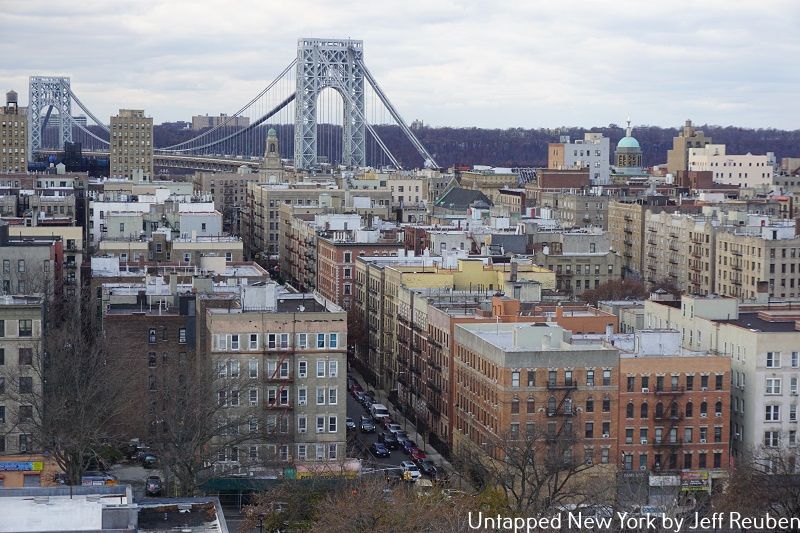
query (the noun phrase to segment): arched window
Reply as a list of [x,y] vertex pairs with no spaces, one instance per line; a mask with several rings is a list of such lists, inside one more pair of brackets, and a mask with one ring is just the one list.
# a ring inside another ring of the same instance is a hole
[[721,416],[722,412],[722,403],[721,401],[717,401],[715,404],[715,416]]
[[693,417],[693,404],[691,401],[686,404],[685,413],[685,417],[689,418]]
[[518,398],[513,398],[511,404],[511,413],[514,414],[519,414],[519,411],[520,403]]
[[626,407],[626,418],[633,418],[634,414],[634,407],[633,403],[628,403]]
[[533,397],[528,397],[527,402],[527,413],[534,413],[535,411],[535,401]]
[[555,414],[556,410],[556,401],[555,397],[551,396],[548,400],[548,405],[547,410],[549,415]]
[[704,402],[702,402],[700,408],[700,412],[701,416],[707,416],[707,404],[704,400]]
[[663,418],[663,406],[661,402],[656,403],[655,412],[655,417],[658,418]]
[[644,418],[643,419],[648,417],[648,404],[645,402],[641,404],[640,411],[640,418]]
[[670,408],[670,417],[673,418],[678,418],[679,416],[679,407],[677,402],[672,402]]
[[564,400],[564,411],[567,415],[572,413],[572,399],[568,398]]

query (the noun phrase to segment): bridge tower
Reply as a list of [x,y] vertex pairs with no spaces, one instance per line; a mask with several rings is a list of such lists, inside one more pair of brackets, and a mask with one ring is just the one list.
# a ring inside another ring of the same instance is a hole
[[342,96],[344,116],[343,125],[343,164],[349,166],[365,166],[364,72],[361,66],[363,58],[363,40],[314,39],[300,38],[298,44],[295,108],[295,169],[315,168],[317,160],[317,102],[319,93],[326,88],[333,88]]
[[[41,76],[30,76],[29,81],[28,129],[29,156],[32,160],[34,151],[42,149],[42,132],[54,108],[58,111],[59,125],[59,149],[63,149],[65,142],[72,142],[71,102],[69,77]],[[44,118],[40,114],[47,107],[47,112]]]

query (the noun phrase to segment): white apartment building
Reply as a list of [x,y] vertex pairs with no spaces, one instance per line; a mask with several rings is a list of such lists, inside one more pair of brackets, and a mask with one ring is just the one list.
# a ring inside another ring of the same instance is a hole
[[722,144],[709,144],[702,148],[690,148],[688,166],[690,171],[713,171],[713,182],[723,184],[754,188],[765,187],[769,188],[772,184],[774,169],[776,162],[774,153],[769,152],[765,155],[754,155],[750,153],[743,155],[726,154],[726,147]]
[[571,141],[569,136],[562,136],[559,143],[553,143],[549,145],[548,169],[589,169],[589,173],[592,184],[599,185],[610,183],[610,165],[609,161],[610,151],[610,140],[599,133],[584,133],[584,139]]
[[747,451],[762,452],[766,449],[783,448],[789,453],[798,454],[798,383],[800,379],[800,331],[796,322],[800,315],[797,311],[788,308],[740,305],[735,298],[684,296],[680,302],[666,301],[646,301],[645,306],[645,327],[669,327],[682,331],[682,345],[689,349],[698,349],[729,356],[731,360],[731,434],[732,454],[737,455]]

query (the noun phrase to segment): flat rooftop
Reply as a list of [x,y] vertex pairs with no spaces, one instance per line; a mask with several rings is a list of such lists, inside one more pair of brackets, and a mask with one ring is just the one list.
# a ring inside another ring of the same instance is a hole
[[102,489],[107,487],[74,487],[75,494],[70,495],[69,490],[43,489],[34,490],[16,489],[0,490],[0,532],[9,532],[32,531],[38,532],[95,531],[103,531],[102,520],[103,508],[110,505],[122,505],[132,503],[124,486],[113,493],[102,491],[91,491],[87,493],[86,489]]
[[723,320],[715,320],[715,322],[722,324],[729,324],[751,330],[751,331],[777,333],[788,332],[797,332],[794,319],[786,321],[769,321],[759,318],[757,313],[740,313],[739,319]]

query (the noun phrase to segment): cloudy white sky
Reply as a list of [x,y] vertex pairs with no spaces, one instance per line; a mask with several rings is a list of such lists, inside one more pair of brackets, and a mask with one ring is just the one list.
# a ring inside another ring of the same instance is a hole
[[28,75],[68,75],[77,95],[102,119],[121,107],[144,108],[156,121],[189,120],[192,114],[234,112],[267,85],[295,56],[298,37],[347,37],[364,40],[365,61],[401,114],[409,121],[415,118],[439,126],[524,127],[589,126],[623,122],[629,114],[635,123],[678,127],[688,117],[697,123],[800,129],[800,107],[796,104],[800,80],[800,3],[796,0],[618,0],[614,1],[464,0],[112,0],[3,0],[0,27],[0,78],[4,90],[15,88],[26,105]]

